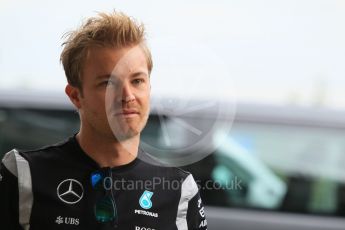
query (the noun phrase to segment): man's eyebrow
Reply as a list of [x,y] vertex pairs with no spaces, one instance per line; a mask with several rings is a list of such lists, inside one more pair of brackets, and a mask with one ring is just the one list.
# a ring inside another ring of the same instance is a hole
[[[112,74],[102,74],[104,75],[100,75],[96,76],[96,79],[97,81],[111,78],[116,77],[116,75]],[[148,73],[144,71],[140,71],[136,72],[130,75],[132,76],[129,77],[133,78],[138,77],[143,75],[144,76],[148,76]]]
[[148,73],[147,72],[139,71],[137,72],[136,72],[132,74],[131,73],[131,78],[134,78],[142,75],[147,76],[148,76]]
[[103,74],[105,75],[100,75],[96,76],[96,80],[108,79],[113,75],[109,74]]

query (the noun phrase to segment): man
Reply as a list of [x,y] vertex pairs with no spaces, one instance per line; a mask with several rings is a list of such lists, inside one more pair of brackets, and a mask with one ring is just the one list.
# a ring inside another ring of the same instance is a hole
[[32,151],[23,151],[13,150],[4,156],[1,166],[0,197],[1,201],[0,212],[0,228],[5,230],[13,229],[48,230],[61,229],[65,230],[72,229],[92,230],[99,229],[151,230],[156,229],[207,229],[204,210],[197,186],[191,174],[176,168],[148,164],[149,158],[145,152],[138,150],[140,135],[148,119],[150,98],[150,75],[152,68],[151,55],[144,38],[144,27],[122,13],[113,12],[109,14],[101,13],[96,17],[91,18],[78,29],[68,34],[61,57],[68,83],[65,92],[79,112],[81,124],[79,133],[60,143]]

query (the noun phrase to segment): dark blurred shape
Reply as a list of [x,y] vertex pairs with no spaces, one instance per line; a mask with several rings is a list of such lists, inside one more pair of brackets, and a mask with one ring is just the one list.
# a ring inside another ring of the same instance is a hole
[[281,210],[284,211],[294,212],[299,213],[308,213],[309,210],[308,207],[310,201],[312,181],[310,178],[301,177],[295,176],[297,177],[290,177],[289,179],[288,186],[288,190],[286,195],[282,204]]

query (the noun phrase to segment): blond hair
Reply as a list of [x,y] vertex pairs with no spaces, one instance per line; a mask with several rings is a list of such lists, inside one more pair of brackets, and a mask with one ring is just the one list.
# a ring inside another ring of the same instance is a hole
[[123,13],[114,11],[111,13],[100,13],[95,17],[89,18],[81,27],[76,30],[66,33],[63,37],[67,37],[66,41],[61,45],[64,46],[60,59],[64,68],[68,83],[73,86],[82,89],[82,78],[81,78],[85,60],[90,47],[96,46],[120,48],[137,45],[141,46],[145,54],[147,61],[149,73],[151,72],[153,66],[151,54],[146,44],[145,37],[145,32],[144,25],[129,17]]

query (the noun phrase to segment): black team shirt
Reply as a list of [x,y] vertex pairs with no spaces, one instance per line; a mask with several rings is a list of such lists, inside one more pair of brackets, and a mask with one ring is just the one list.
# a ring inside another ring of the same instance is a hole
[[[197,185],[191,174],[175,167],[166,167],[150,164],[137,158],[128,164],[112,168],[100,168],[97,163],[85,154],[74,136],[61,143],[33,151],[21,151],[13,150],[5,155],[0,166],[0,230],[7,230],[92,230],[108,230],[112,229],[131,230],[172,230],[207,229],[207,222],[205,218],[205,211],[199,194]],[[91,174],[97,171],[108,172],[108,182],[103,184],[108,188],[102,191],[112,195],[116,205],[117,217],[114,221],[103,223],[97,222],[95,216],[95,205],[100,199],[99,195],[100,191],[91,185]],[[137,154],[147,154],[141,151]]]

